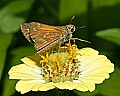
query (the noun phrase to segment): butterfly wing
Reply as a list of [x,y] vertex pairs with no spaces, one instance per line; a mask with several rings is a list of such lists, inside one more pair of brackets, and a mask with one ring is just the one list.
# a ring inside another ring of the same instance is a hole
[[38,52],[43,52],[53,47],[62,41],[63,37],[63,36],[66,32],[66,30],[65,26],[51,26],[35,22],[30,22],[32,23],[24,23],[21,27],[23,33],[25,37],[29,42],[33,42],[35,47]]

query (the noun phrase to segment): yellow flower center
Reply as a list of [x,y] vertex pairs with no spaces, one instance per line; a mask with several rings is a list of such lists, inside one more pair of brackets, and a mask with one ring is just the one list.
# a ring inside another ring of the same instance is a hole
[[55,82],[55,83],[57,82],[72,81],[76,78],[78,77],[78,65],[77,61],[78,62],[76,58],[77,53],[77,49],[78,50],[76,45],[74,44],[71,46],[69,43],[66,51],[65,49],[64,52],[60,52],[51,54],[46,53],[44,57],[43,55],[41,56],[42,60],[40,62],[41,66],[42,64],[43,74],[44,80],[47,82]]

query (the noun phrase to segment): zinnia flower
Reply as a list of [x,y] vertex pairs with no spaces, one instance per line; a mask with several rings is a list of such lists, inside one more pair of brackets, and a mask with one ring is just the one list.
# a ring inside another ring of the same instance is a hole
[[109,78],[109,73],[113,72],[114,70],[114,65],[107,57],[103,55],[99,55],[99,52],[91,48],[86,48],[78,49],[76,45],[74,44],[71,46],[69,43],[67,47],[62,47],[60,51],[60,52],[51,53],[47,53],[47,52],[43,55],[38,55],[26,57],[25,57],[20,60],[24,63],[12,67],[9,72],[9,78],[12,79],[17,79],[19,80],[16,85],[16,90],[20,92],[23,94],[32,90],[33,91],[46,91],[55,88],[63,89],[67,89],[71,90],[76,89],[80,91],[89,91],[91,92],[95,90],[95,84],[99,84],[103,82],[104,80]]

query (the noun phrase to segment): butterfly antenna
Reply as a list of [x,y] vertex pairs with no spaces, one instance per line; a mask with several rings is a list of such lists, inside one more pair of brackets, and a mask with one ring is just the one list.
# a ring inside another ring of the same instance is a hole
[[72,21],[75,17],[74,15],[71,19],[70,23],[70,25]]
[[83,26],[81,27],[75,27],[78,28],[85,28],[87,26]]

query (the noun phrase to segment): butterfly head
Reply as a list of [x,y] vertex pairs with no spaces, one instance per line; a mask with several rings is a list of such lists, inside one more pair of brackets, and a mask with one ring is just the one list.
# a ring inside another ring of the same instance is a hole
[[72,34],[75,30],[75,26],[71,24],[70,25],[66,25],[66,30],[67,28],[68,33]]
[[75,30],[75,26],[71,24],[70,25],[66,25],[66,31],[65,40],[63,41],[68,41],[71,37],[72,39],[72,34]]

